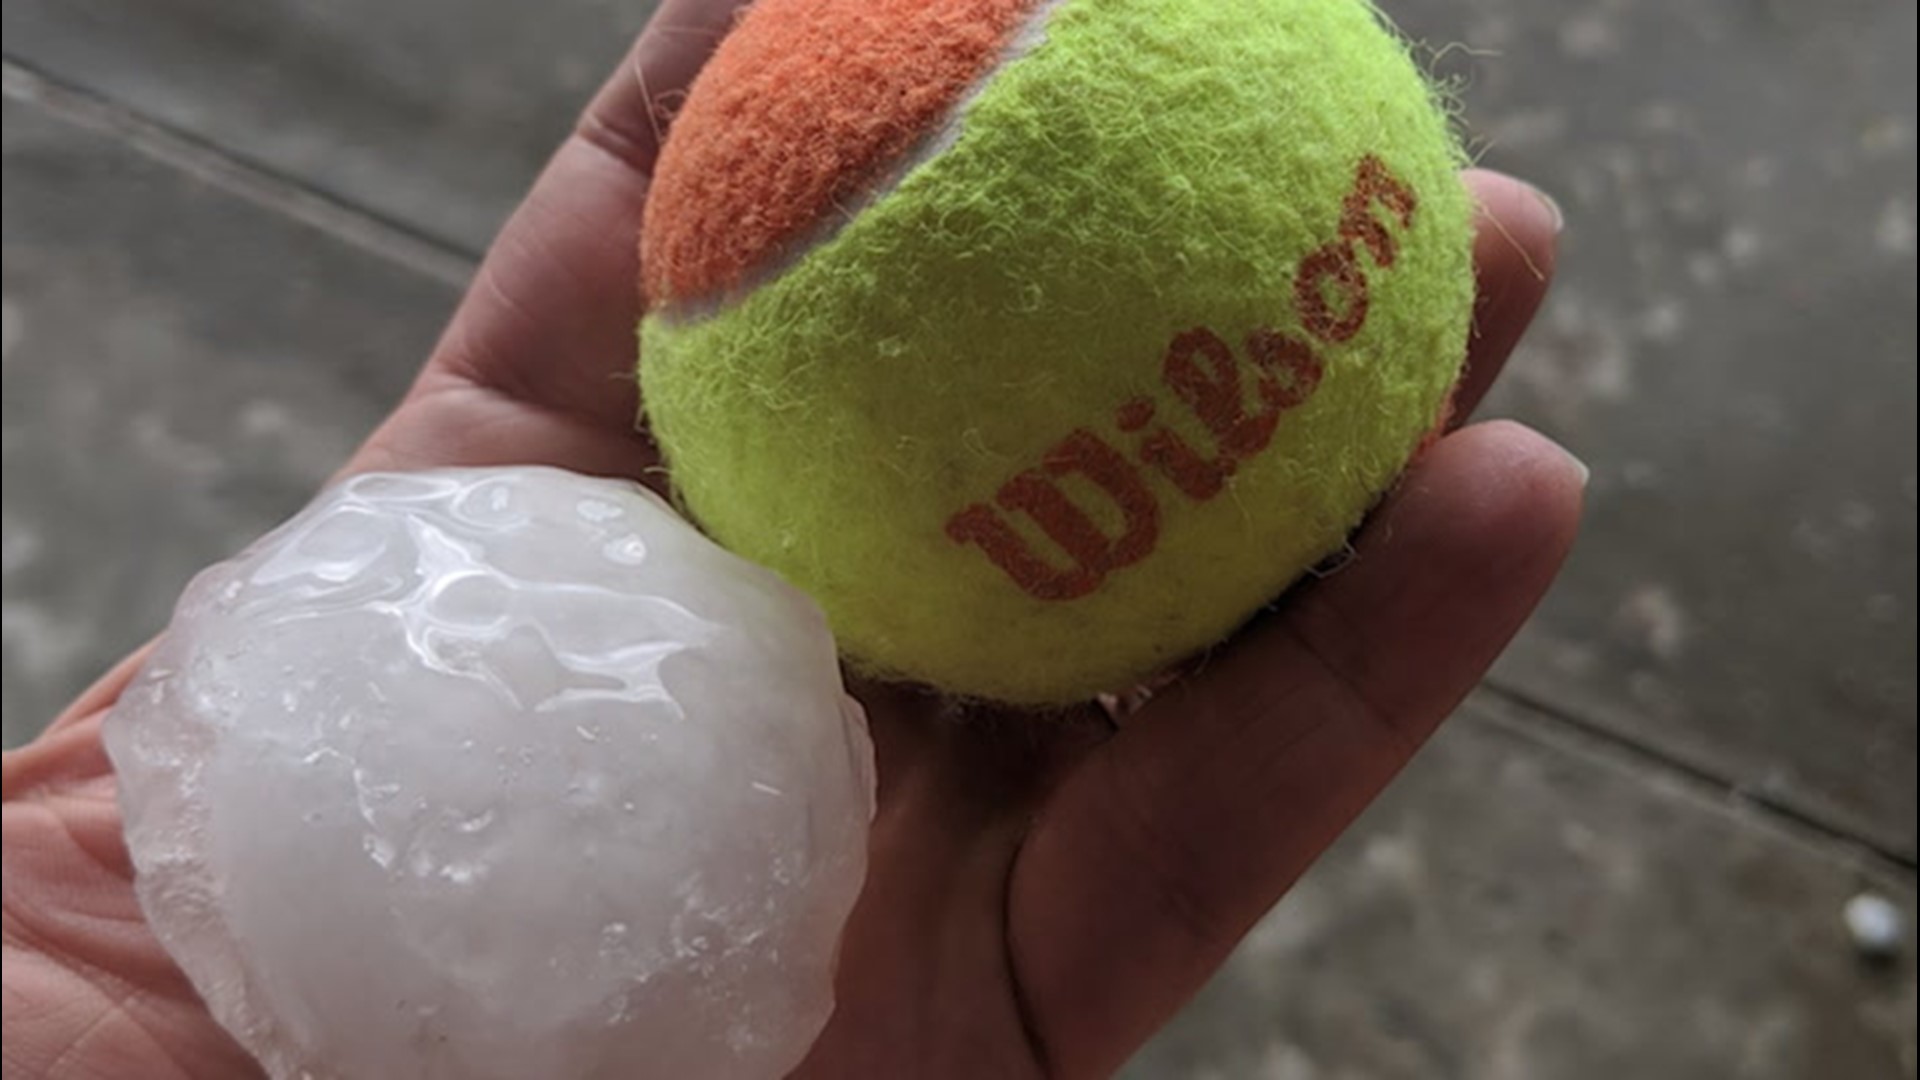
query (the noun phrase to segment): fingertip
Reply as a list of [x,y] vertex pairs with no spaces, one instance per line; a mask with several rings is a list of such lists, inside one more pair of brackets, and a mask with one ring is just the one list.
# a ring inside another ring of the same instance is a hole
[[1418,529],[1389,529],[1389,535],[1418,536],[1423,544],[1459,549],[1470,563],[1475,553],[1502,552],[1502,573],[1512,574],[1526,566],[1543,591],[1572,546],[1583,510],[1590,469],[1576,454],[1540,432],[1514,421],[1497,420],[1473,424],[1446,437],[1411,467],[1406,484],[1383,511],[1386,518],[1409,515],[1420,520]]
[[1439,446],[1459,460],[1448,464],[1451,469],[1466,469],[1477,474],[1522,479],[1531,484],[1542,484],[1561,494],[1578,496],[1590,480],[1590,468],[1578,455],[1550,437],[1523,423],[1508,419],[1496,419],[1477,423],[1451,434]]
[[1473,257],[1477,290],[1465,368],[1454,397],[1454,425],[1463,423],[1486,394],[1546,296],[1557,263],[1557,238],[1565,222],[1557,202],[1529,183],[1486,169],[1471,169],[1461,177],[1477,205]]
[[1463,181],[1473,196],[1483,226],[1492,225],[1496,233],[1502,233],[1537,262],[1550,264],[1556,241],[1565,230],[1566,218],[1560,202],[1536,185],[1505,173],[1483,168],[1473,168],[1463,173]]
[[1323,659],[1358,683],[1376,686],[1385,712],[1404,717],[1409,739],[1421,739],[1473,685],[1539,603],[1571,551],[1582,512],[1586,467],[1572,454],[1541,434],[1511,420],[1476,424],[1447,435],[1413,463],[1402,480],[1354,539],[1355,554],[1343,570],[1300,591],[1282,613],[1292,633],[1313,641]]

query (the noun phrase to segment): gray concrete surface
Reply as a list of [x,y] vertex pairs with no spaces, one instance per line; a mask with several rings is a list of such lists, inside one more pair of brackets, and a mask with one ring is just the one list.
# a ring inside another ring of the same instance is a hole
[[1655,776],[1591,739],[1567,738],[1525,711],[1483,696],[1470,701],[1442,735],[1245,942],[1223,974],[1133,1063],[1124,1080],[1182,1077],[1288,1080],[1615,1080],[1799,1080],[1912,1076],[1915,1066],[1913,973],[1909,960],[1885,969],[1859,963],[1836,913],[1858,889],[1879,889],[1913,911],[1911,886],[1741,811],[1712,790]]
[[110,134],[82,130],[10,95],[5,105],[4,718],[8,745],[21,741],[87,682],[163,626],[175,595],[194,571],[249,541],[302,504],[405,387],[456,296],[452,288],[360,251],[117,144]]
[[416,231],[471,251],[480,251],[590,93],[611,69],[654,5],[654,0],[565,0],[549,3],[390,2],[386,0],[23,0],[9,0],[3,12],[6,55],[118,101],[137,104],[140,113]]
[[[1562,199],[1570,222],[1559,289],[1491,407],[1545,427],[1594,465],[1592,518],[1566,579],[1463,717],[1249,942],[1226,973],[1132,1068],[1133,1077],[1914,1077],[1913,951],[1891,967],[1864,967],[1847,954],[1838,907],[1860,888],[1882,890],[1912,913],[1915,830],[1915,16],[1912,4],[1622,0],[1389,3],[1460,89],[1484,160],[1535,179]],[[567,0],[535,6],[468,1],[7,0],[5,143],[5,729],[12,746],[119,653],[157,628],[185,576],[270,525],[305,497],[403,386],[453,300],[456,280],[643,15],[643,5]]]

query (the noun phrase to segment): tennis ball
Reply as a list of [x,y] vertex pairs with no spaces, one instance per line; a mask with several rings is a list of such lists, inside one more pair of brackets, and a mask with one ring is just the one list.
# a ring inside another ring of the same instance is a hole
[[659,160],[643,222],[641,368],[645,413],[684,509],[719,541],[791,579],[820,602],[855,667],[965,696],[1028,704],[1062,703],[1125,686],[1224,637],[1342,543],[1440,421],[1462,361],[1473,295],[1469,200],[1456,174],[1463,157],[1434,92],[1372,6],[1357,0],[759,0],[691,87]]

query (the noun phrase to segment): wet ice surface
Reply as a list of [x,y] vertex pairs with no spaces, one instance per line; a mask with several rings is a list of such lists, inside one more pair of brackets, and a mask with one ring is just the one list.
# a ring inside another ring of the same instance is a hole
[[335,489],[240,557],[204,572],[185,592],[166,638],[106,724],[146,914],[223,1023],[279,1077],[779,1076],[799,1061],[832,1010],[831,976],[838,935],[863,879],[874,783],[864,720],[843,691],[830,635],[810,602],[769,574],[716,548],[635,485],[528,468],[360,476]]

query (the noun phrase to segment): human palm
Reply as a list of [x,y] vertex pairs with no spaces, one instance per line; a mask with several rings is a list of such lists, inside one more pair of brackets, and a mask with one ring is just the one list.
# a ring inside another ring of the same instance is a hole
[[[1112,1071],[1188,999],[1243,934],[1387,782],[1478,679],[1539,598],[1567,551],[1578,518],[1583,469],[1548,441],[1516,425],[1493,423],[1453,431],[1422,456],[1362,533],[1346,567],[1304,587],[1144,701],[1087,705],[1044,717],[955,705],[910,688],[858,685],[875,737],[880,789],[867,884],[845,933],[834,1018],[801,1071],[805,1076],[1084,1076]],[[663,122],[654,102],[684,88],[732,17],[729,0],[669,0],[503,231],[411,392],[347,465],[349,471],[528,462],[658,482],[658,456],[632,424],[637,229]],[[4,770],[5,1075],[248,1077],[258,1069],[220,1029],[146,927],[136,902],[99,723],[138,662],[134,656],[81,697],[34,744],[6,756]],[[1481,288],[1467,379],[1456,397],[1463,417],[1484,391],[1545,293],[1558,218],[1528,187],[1492,173],[1466,174],[1483,210],[1476,255]]]

